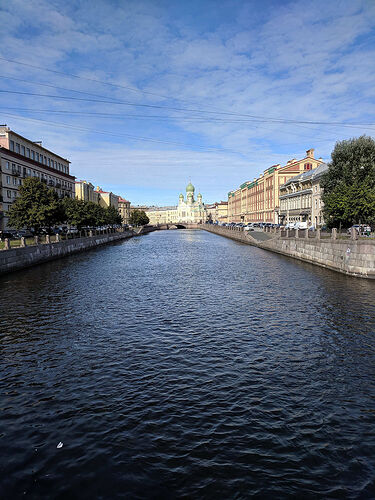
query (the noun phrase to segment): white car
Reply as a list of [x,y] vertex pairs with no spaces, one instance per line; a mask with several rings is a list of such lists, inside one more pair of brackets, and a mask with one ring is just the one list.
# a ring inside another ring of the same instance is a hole
[[305,221],[298,221],[300,222],[296,222],[294,226],[294,229],[307,229],[308,227],[307,222]]

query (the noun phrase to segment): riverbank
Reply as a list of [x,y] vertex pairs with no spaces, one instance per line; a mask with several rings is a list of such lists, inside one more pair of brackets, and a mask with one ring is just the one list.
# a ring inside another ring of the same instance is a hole
[[0,251],[0,274],[8,273],[14,271],[19,270],[53,260],[61,258],[77,253],[89,250],[99,246],[141,235],[146,234],[154,230],[154,228],[148,227],[132,230],[101,234],[94,234],[90,236],[59,241],[56,237],[54,242],[38,244],[32,246],[16,247]]
[[266,233],[262,232],[247,232],[239,228],[230,228],[206,224],[202,225],[202,229],[247,244],[288,256],[306,262],[333,270],[350,276],[375,279],[375,242],[368,240],[336,239],[334,234],[331,238],[321,239],[319,233],[312,239],[307,232],[302,232],[301,237],[291,236],[285,232]]

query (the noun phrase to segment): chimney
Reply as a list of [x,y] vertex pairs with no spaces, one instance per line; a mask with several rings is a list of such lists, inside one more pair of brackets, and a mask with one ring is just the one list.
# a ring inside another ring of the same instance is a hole
[[312,158],[314,158],[314,149],[312,148],[306,151],[306,156]]
[[33,141],[34,143],[40,145],[38,146],[42,146],[42,141]]

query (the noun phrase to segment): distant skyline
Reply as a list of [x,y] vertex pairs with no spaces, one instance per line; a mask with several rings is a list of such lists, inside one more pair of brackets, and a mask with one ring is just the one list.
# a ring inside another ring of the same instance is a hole
[[228,191],[257,176],[269,166],[304,156],[307,149],[314,148],[316,156],[328,161],[336,141],[367,134],[375,136],[375,2],[369,0],[295,1],[180,1],[40,0],[0,1],[0,16],[3,28],[0,34],[0,121],[31,140],[42,140],[45,147],[71,160],[71,174],[127,198],[135,205],[174,205],[190,180],[201,192],[206,203],[227,199]]

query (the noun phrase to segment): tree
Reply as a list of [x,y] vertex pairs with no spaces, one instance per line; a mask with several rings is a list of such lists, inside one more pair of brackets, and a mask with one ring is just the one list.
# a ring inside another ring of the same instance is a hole
[[70,225],[72,225],[80,229],[85,226],[90,226],[89,219],[87,208],[87,202],[73,198],[66,197],[62,202],[63,207],[65,214],[65,222]]
[[39,232],[41,228],[49,228],[63,221],[64,215],[61,209],[57,194],[54,190],[49,188],[37,178],[25,178],[19,191],[19,195],[13,203],[9,212],[9,226],[19,229],[25,228],[34,230],[35,233]]
[[117,225],[122,223],[122,219],[121,216],[118,211],[114,206],[110,206],[105,210],[106,212],[106,224],[111,225]]
[[131,225],[138,226],[145,225],[149,223],[149,219],[145,212],[146,211],[136,209],[131,212],[130,216],[129,221]]
[[332,153],[332,160],[329,164],[329,169],[323,176],[321,184],[324,191],[322,197],[325,219],[330,227],[341,226],[348,227],[355,223],[365,223],[375,224],[375,141],[370,137],[363,136],[336,143],[335,147]]

